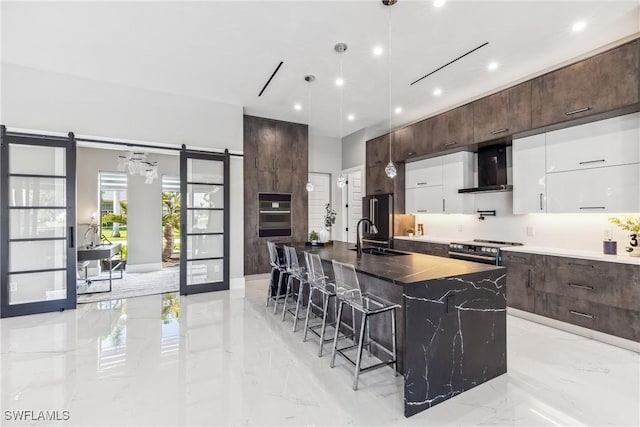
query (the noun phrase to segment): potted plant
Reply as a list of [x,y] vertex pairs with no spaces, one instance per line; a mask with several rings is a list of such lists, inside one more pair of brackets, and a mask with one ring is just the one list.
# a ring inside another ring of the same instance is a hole
[[629,254],[631,256],[636,257],[640,257],[640,248],[638,240],[640,237],[640,217],[627,216],[623,219],[615,217],[608,218],[610,222],[618,226],[623,230],[626,230],[630,232],[629,239],[629,245],[625,249]]
[[336,211],[332,209],[330,204],[328,202],[325,206],[324,229],[320,231],[319,236],[319,241],[324,244],[330,240],[330,231],[331,227],[335,224],[336,220]]
[[407,232],[409,237],[413,237],[415,232],[415,229],[413,227],[409,227],[406,229],[406,233]]
[[318,233],[314,230],[312,230],[309,235],[309,238],[310,242],[315,243],[318,241],[319,237]]

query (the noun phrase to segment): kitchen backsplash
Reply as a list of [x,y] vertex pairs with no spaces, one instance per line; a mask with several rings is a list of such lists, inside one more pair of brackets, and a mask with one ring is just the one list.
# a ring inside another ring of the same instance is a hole
[[[625,215],[599,214],[546,214],[512,215],[512,192],[506,192],[470,195],[464,197],[476,197],[476,205],[481,209],[496,210],[496,216],[479,220],[477,215],[454,214],[450,215],[440,214],[432,214],[416,215],[416,224],[424,224],[425,234],[429,236],[456,239],[483,239],[518,242],[528,245],[592,251],[602,251],[602,245],[606,232],[611,233],[612,239],[618,242],[618,254],[624,253],[624,248],[628,243],[628,233],[608,222],[608,217]],[[628,215],[640,215],[635,212]]]

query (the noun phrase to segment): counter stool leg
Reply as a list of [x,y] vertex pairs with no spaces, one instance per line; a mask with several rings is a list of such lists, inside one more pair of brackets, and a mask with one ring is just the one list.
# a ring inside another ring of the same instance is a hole
[[356,337],[356,322],[355,311],[354,307],[351,307],[352,315],[352,333],[353,333],[352,337],[354,344],[357,344]]
[[274,302],[274,306],[273,313],[277,315],[277,310],[278,302],[280,295],[280,291],[283,278],[284,274],[281,270],[279,273],[278,285],[277,283],[276,297]]
[[[369,320],[366,324],[366,328],[367,346],[367,351],[370,357],[372,355],[371,352],[371,345],[370,326],[370,322]],[[366,299],[366,305],[367,311],[370,307],[369,299]]]
[[296,331],[297,324],[298,318],[300,305],[302,301],[303,291],[303,286],[304,282],[300,282],[299,288],[298,291],[298,295],[296,304],[295,315],[293,325],[293,329],[292,329],[295,334]]
[[304,330],[303,338],[303,342],[306,342],[307,338],[309,319],[310,312],[312,308],[312,300],[314,289],[314,288],[310,286],[309,297],[305,319]]
[[330,365],[332,369],[335,365],[335,359],[338,340],[338,336],[341,323],[343,308],[343,302],[339,300],[338,304],[339,304],[338,308],[338,312],[335,325],[335,333],[333,343],[331,360]]
[[359,332],[359,341],[356,360],[355,373],[353,388],[354,391],[358,389],[358,381],[360,372],[363,347],[364,338],[367,320],[368,316],[364,313],[362,313],[361,327]]
[[272,298],[272,288],[275,281],[275,269],[273,268],[272,267],[271,272],[270,279],[267,292],[268,292],[265,307],[268,307],[270,299]]
[[290,274],[287,281],[286,293],[285,294],[283,308],[282,316],[281,320],[284,322],[287,311],[287,303],[290,292],[291,293],[292,289],[293,275]]
[[397,365],[397,361],[396,338],[396,316],[395,309],[391,309],[391,319],[392,325],[391,323],[392,341],[392,348],[393,358],[394,364],[393,362],[394,376],[398,376]]
[[320,341],[318,357],[321,357],[322,355],[326,325],[328,310],[329,304],[328,295],[323,293],[323,316],[321,329],[320,336]]

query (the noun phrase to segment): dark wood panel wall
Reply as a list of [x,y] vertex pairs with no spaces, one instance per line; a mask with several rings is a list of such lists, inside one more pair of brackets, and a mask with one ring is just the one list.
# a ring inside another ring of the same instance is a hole
[[305,188],[308,177],[308,125],[287,122],[246,115],[244,115],[244,221],[245,225],[244,234],[244,274],[255,274],[270,272],[266,238],[258,238],[258,193],[290,193],[292,197],[292,236],[286,237],[269,238],[269,240],[282,242],[307,241],[308,215],[308,194]]

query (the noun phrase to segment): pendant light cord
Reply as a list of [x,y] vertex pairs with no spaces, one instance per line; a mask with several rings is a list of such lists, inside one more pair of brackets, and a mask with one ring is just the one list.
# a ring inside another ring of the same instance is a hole
[[391,6],[388,6],[388,69],[388,117],[389,139],[389,158],[390,164],[392,161],[392,145],[391,122],[391,63]]

